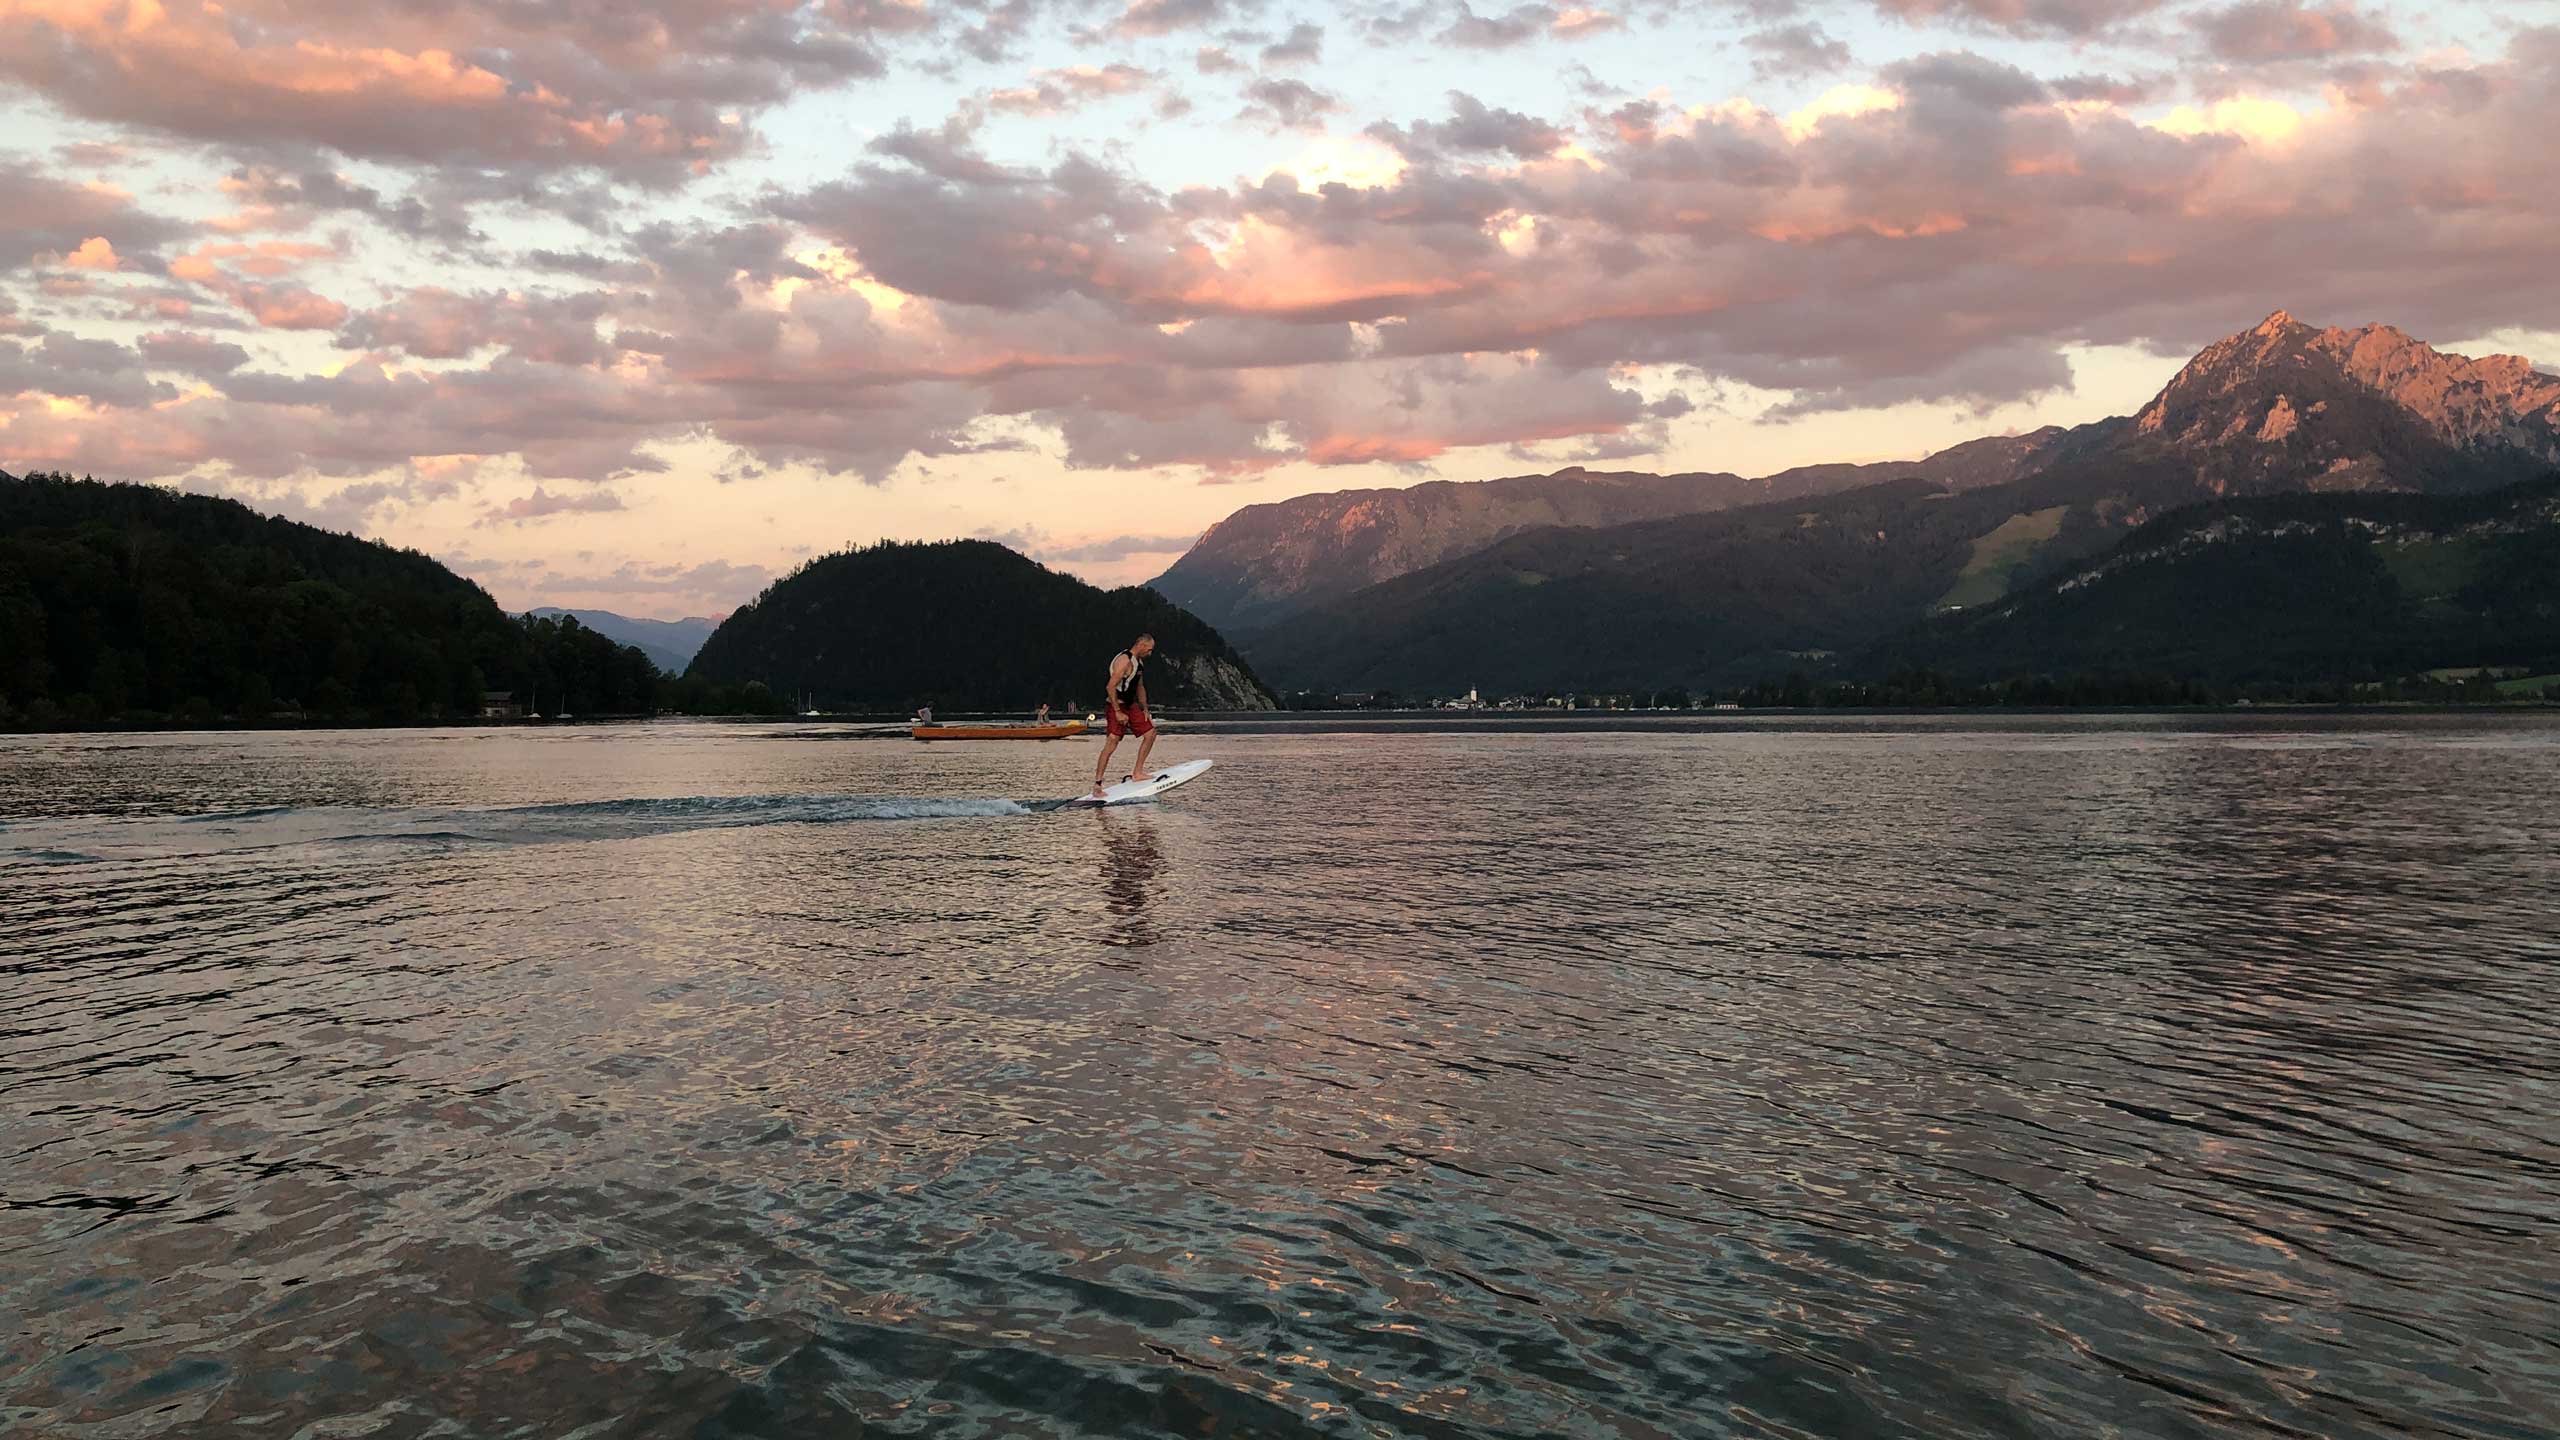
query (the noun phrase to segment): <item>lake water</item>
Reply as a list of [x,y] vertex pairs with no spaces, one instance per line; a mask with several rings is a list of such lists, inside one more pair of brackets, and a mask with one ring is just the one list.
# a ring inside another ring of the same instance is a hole
[[790,725],[0,739],[0,1434],[39,1436],[1569,1435],[2550,1435],[2560,1411],[2560,721],[2528,717],[1759,718],[1605,733],[1174,733],[1160,752],[1218,768],[1154,809],[1027,813],[1011,802],[1079,790],[1092,742],[926,746]]

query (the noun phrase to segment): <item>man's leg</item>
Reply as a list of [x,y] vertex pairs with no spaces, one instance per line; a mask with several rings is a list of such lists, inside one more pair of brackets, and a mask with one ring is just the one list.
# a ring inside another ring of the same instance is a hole
[[1148,778],[1148,759],[1158,731],[1151,727],[1140,739],[1139,748],[1134,762],[1132,776],[1132,780],[1143,780]]
[[1099,795],[1102,791],[1105,783],[1104,779],[1113,754],[1120,742],[1120,737],[1116,735],[1107,735],[1105,745],[1098,759],[1094,776],[1093,793]]

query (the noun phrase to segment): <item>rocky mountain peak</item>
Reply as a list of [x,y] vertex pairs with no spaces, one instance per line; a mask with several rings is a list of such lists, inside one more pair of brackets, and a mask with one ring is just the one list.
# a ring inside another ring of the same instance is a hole
[[2328,328],[2318,332],[2311,342],[2314,349],[2330,357],[2355,382],[2385,395],[2416,416],[2450,444],[2469,445],[2487,442],[2534,446],[2536,438],[2548,442],[2552,428],[2560,425],[2560,378],[2537,372],[2523,356],[2493,355],[2476,359],[2443,352],[2393,327],[2379,324],[2351,329]]
[[2280,309],[2252,328],[2206,346],[2137,417],[2136,432],[2198,456],[2201,474],[2218,490],[2307,475],[2312,489],[2401,485],[2410,446],[2505,452],[2525,461],[2560,462],[2560,378],[2538,373],[2520,356],[2475,358],[2443,352],[2389,325],[2315,328]]

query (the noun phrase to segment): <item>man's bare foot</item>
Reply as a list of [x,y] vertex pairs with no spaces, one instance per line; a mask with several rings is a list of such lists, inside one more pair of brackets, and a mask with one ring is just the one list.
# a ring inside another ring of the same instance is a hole
[[1101,781],[1097,780],[1092,787],[1091,798],[1100,799],[1105,797],[1105,788]]
[[1133,771],[1129,778],[1129,783],[1145,783],[1154,777],[1148,774]]

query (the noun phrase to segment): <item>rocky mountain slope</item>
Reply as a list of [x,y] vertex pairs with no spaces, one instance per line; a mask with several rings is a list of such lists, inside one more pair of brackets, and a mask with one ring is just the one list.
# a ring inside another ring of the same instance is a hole
[[1326,493],[1240,509],[1205,534],[1153,587],[1221,628],[1267,626],[1305,608],[1476,550],[1523,531],[1547,527],[1595,528],[1827,493],[1917,475],[1956,489],[1998,483],[2034,469],[2054,451],[2067,432],[2048,428],[2025,436],[1986,438],[1917,461],[1807,466],[1756,479],[1716,472],[1663,475],[1571,469],[1478,482],[1434,481],[1404,489],[1371,489]]
[[1368,588],[1239,637],[1259,670],[1287,689],[1449,694],[1472,688],[1495,694],[1739,685],[1866,645],[1918,618],[1958,582],[1974,536],[1997,527],[2011,503],[1980,492],[1951,496],[1929,480],[1909,478],[1833,495],[1602,529],[1542,529]]
[[1270,709],[1276,704],[1269,692],[1215,630],[1147,588],[1131,587],[1105,592],[988,541],[952,541],[932,544],[887,544],[830,555],[807,563],[722,622],[695,657],[687,675],[727,685],[761,682],[777,695],[811,695],[822,707],[902,708],[922,702],[950,710],[1022,709],[1048,702],[1066,712],[1099,709],[1107,662],[1144,630],[1155,634],[1159,648],[1146,673],[1151,702],[1163,708]]
[[2215,494],[2265,493],[2278,490],[2491,489],[2560,462],[2560,377],[2540,374],[2519,356],[2466,357],[2446,354],[2387,325],[2316,329],[2279,310],[2255,327],[2201,351],[2136,417],[2122,444],[2163,447],[2193,458],[2201,487]]

